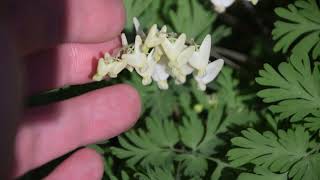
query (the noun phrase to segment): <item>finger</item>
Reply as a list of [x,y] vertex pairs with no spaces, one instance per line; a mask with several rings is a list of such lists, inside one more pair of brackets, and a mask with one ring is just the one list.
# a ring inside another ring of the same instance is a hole
[[26,54],[35,50],[53,46],[58,43],[64,42],[89,43],[103,42],[112,39],[121,32],[124,25],[125,17],[124,7],[121,0],[42,0],[24,1],[17,0],[13,1],[9,1],[8,21],[13,33],[13,37],[15,37],[21,53]]
[[85,83],[91,81],[91,79],[96,70],[98,59],[103,54],[106,52],[110,52],[115,49],[120,47],[121,43],[119,37],[105,43],[91,44],[65,44],[58,46],[54,49],[47,50],[28,57],[23,62],[26,68],[26,82],[28,82],[27,87],[28,91],[28,95],[36,93],[42,91],[55,88],[65,86],[63,85],[78,84]]
[[20,175],[31,169],[35,168],[68,152],[80,146],[107,139],[115,136],[126,130],[134,124],[140,113],[140,101],[139,96],[135,90],[130,86],[126,85],[116,85],[110,87],[94,91],[72,99],[54,104],[29,110],[24,117],[25,122],[19,129],[16,140],[16,175]]
[[85,180],[98,180],[102,179],[103,173],[103,164],[102,157],[93,150],[89,149],[81,149],[73,154],[55,169],[50,175],[45,178],[45,180],[59,180],[64,179]]

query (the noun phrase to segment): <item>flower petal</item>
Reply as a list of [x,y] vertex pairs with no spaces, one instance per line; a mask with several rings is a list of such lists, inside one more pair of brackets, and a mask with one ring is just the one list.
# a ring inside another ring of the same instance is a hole
[[136,32],[136,34],[142,37],[143,38],[147,37],[146,36],[145,33],[144,33],[139,21],[136,17],[133,17],[133,22]]
[[189,60],[192,56],[195,51],[195,47],[194,46],[190,46],[186,48],[185,48],[179,55],[177,59],[177,65],[180,67],[188,63]]
[[224,64],[224,61],[221,59],[217,59],[219,60],[216,60],[208,64],[208,66],[207,66],[205,75],[201,77],[202,81],[206,84],[207,84],[215,79],[221,70]]
[[194,67],[196,69],[200,71],[204,71],[209,61],[210,54],[211,48],[211,36],[209,35],[207,35],[204,39],[199,49],[199,51],[194,52],[192,56],[189,60],[190,65]]
[[162,61],[160,60],[159,62],[155,64],[155,68],[153,74],[152,73],[152,78],[153,80],[158,82],[159,81],[163,81],[168,79],[169,75],[168,71],[167,73],[167,68],[166,64]]

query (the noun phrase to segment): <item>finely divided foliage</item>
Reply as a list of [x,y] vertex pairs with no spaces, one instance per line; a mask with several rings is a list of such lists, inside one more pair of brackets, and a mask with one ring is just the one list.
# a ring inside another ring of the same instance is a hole
[[293,52],[299,55],[303,55],[307,53],[311,52],[313,59],[315,59],[320,56],[320,40],[319,42],[320,34],[320,14],[319,1],[315,0],[297,0],[294,4],[290,4],[287,8],[276,8],[275,11],[277,15],[283,19],[283,20],[275,22],[275,28],[272,33],[274,40],[278,40],[273,50],[278,51],[287,52],[291,47]]
[[[313,68],[311,67],[309,59],[306,57],[303,59],[298,58],[300,57],[292,56],[288,62],[282,62],[278,68],[279,73],[269,65],[267,63],[264,67],[264,70],[259,71],[260,77],[256,79],[259,84],[270,87],[260,91],[258,94],[265,102],[270,103],[278,103],[270,106],[270,110],[276,113],[280,113],[280,119],[290,118],[292,122],[302,121],[306,116],[310,115],[317,116],[320,110],[320,81],[319,64],[315,63]],[[311,119],[308,120],[311,122],[318,123]]]

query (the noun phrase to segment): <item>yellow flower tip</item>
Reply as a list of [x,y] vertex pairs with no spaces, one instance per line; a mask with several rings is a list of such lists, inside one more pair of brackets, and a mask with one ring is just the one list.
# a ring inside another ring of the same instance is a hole
[[253,5],[256,5],[258,2],[258,0],[250,0]]
[[167,90],[169,86],[168,85],[167,81],[165,80],[161,80],[163,81],[158,81],[158,85],[159,89],[166,90]]
[[204,76],[206,71],[205,69],[200,69],[199,71],[198,69],[197,76]]
[[147,85],[151,84],[152,83],[152,79],[149,77],[145,77],[144,79],[143,77],[142,84],[146,86]]
[[193,109],[195,109],[193,110],[197,113],[201,113],[202,112],[204,108],[203,105],[199,104],[196,104]]
[[100,74],[95,74],[92,79],[92,80],[97,81],[101,81],[103,78],[103,76],[98,75]]
[[127,64],[126,69],[129,70],[131,72],[133,72],[134,68],[132,66],[128,65]]
[[149,49],[145,44],[142,46],[142,52],[146,54],[148,53]]

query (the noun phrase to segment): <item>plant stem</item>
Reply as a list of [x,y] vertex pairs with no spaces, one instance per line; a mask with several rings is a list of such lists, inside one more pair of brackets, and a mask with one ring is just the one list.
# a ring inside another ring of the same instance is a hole
[[181,149],[171,148],[172,151],[178,153],[186,154],[190,154],[202,157],[208,160],[212,161],[216,163],[224,168],[228,167],[230,168],[237,169],[243,171],[247,170],[245,169],[240,167],[236,167],[219,159],[212,157],[204,155],[200,153],[198,153],[187,151]]

